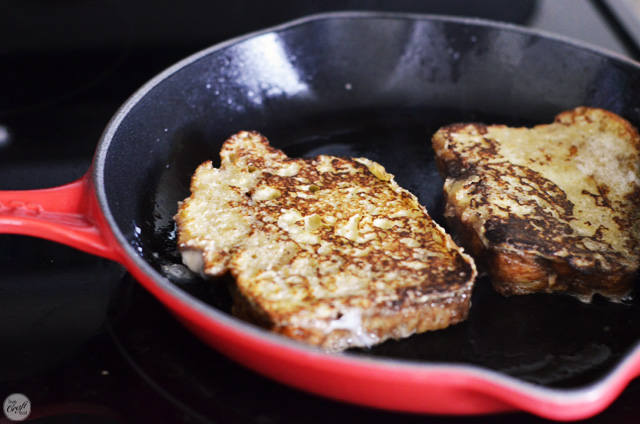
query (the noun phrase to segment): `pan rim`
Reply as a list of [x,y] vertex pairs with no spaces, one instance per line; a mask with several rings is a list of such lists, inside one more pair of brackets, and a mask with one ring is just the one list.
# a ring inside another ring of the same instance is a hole
[[123,253],[125,264],[128,268],[136,270],[146,278],[143,284],[157,295],[162,294],[174,299],[200,316],[247,337],[268,345],[274,349],[281,349],[347,367],[357,365],[367,368],[416,373],[423,377],[433,373],[444,374],[490,382],[515,393],[521,393],[558,406],[594,401],[601,401],[608,396],[614,398],[619,394],[610,392],[618,385],[623,387],[628,380],[631,369],[640,357],[640,340],[606,375],[587,385],[574,388],[558,388],[538,385],[478,365],[447,363],[435,363],[383,357],[377,358],[362,356],[351,353],[329,354],[246,323],[206,304],[178,287],[157,271],[136,251],[118,225],[109,207],[109,202],[105,187],[105,168],[111,143],[120,126],[135,106],[155,87],[175,73],[201,58],[228,47],[265,34],[278,32],[324,20],[343,19],[366,19],[423,20],[479,26],[515,32],[558,42],[608,58],[635,68],[640,72],[640,62],[609,50],[567,37],[518,25],[482,19],[427,14],[384,12],[330,12],[311,15],[237,37],[216,44],[195,53],[177,62],[159,73],[133,93],[113,115],[100,138],[90,171],[96,199],[109,230]]

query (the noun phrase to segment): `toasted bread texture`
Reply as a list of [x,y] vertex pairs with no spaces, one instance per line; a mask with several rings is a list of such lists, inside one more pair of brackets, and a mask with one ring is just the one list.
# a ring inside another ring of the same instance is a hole
[[352,159],[327,156],[293,159],[269,145],[267,139],[255,132],[240,132],[226,141],[221,150],[221,165],[217,169],[208,161],[199,166],[192,179],[190,197],[180,203],[177,215],[178,246],[188,267],[210,277],[217,277],[229,272],[234,277],[232,314],[261,326],[328,351],[341,351],[350,347],[371,346],[390,338],[399,339],[415,333],[444,328],[467,318],[476,271],[474,263],[430,217],[414,196],[400,187],[381,165],[366,159]]
[[640,160],[639,156],[640,138],[636,129],[623,118],[602,109],[581,107],[559,114],[553,123],[529,128],[511,128],[503,125],[457,124],[441,128],[432,139],[439,169],[445,179],[444,190],[446,206],[445,214],[461,242],[478,261],[479,267],[487,271],[496,290],[505,295],[545,292],[566,292],[588,302],[596,292],[617,301],[632,292],[639,264],[640,248]]

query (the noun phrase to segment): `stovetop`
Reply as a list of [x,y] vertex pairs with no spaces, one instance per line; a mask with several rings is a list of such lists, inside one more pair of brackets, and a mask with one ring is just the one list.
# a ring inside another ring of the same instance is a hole
[[[379,422],[455,424],[542,423],[547,421],[524,414],[478,417],[434,417],[378,411],[319,398],[273,382],[239,366],[210,349],[181,327],[171,315],[117,264],[48,241],[19,236],[0,235],[0,402],[13,393],[25,394],[31,402],[30,420],[39,423],[300,423]],[[584,0],[510,1],[372,1],[324,2],[322,7],[306,2],[281,1],[265,2],[150,1],[67,0],[54,2],[26,1],[0,3],[0,189],[26,189],[56,186],[81,177],[89,168],[96,143],[113,113],[137,88],[166,67],[188,55],[223,40],[309,14],[333,10],[389,10],[471,16],[516,23],[579,39],[639,60],[639,48],[605,3]],[[639,412],[640,381],[634,381],[605,413],[584,422],[596,424],[636,422]]]

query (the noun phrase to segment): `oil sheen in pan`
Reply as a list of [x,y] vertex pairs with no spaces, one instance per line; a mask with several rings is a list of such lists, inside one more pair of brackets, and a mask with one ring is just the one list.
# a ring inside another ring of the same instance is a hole
[[[634,295],[620,305],[598,298],[587,305],[569,296],[543,294],[505,298],[494,292],[486,278],[479,278],[474,291],[469,319],[465,322],[446,329],[417,335],[398,341],[389,341],[369,349],[354,349],[353,353],[374,357],[384,357],[420,361],[475,364],[533,383],[551,387],[575,388],[592,383],[609,372],[640,338],[640,303]],[[433,111],[360,111],[347,116],[316,117],[293,128],[258,129],[274,144],[293,157],[310,156],[321,154],[368,158],[380,163],[395,176],[399,184],[414,193],[436,221],[447,228],[442,215],[442,182],[433,159],[430,137],[440,126],[453,122],[475,121],[513,125],[532,125],[515,119],[461,112]],[[229,313],[231,301],[225,283],[207,282],[183,268],[175,243],[175,228],[172,218],[178,201],[187,196],[189,179],[197,164],[207,159],[217,160],[217,151],[209,149],[211,157],[198,156],[179,148],[174,161],[167,166],[153,197],[153,204],[145,208],[153,212],[135,225],[152,227],[153,240],[138,245],[152,246],[153,252],[143,252],[156,267],[177,285],[212,306]],[[197,152],[208,150],[198,147]]]

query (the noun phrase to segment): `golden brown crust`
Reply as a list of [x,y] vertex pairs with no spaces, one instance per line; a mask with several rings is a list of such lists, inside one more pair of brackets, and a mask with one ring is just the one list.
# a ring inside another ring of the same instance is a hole
[[178,245],[187,265],[213,278],[229,271],[235,280],[233,314],[274,331],[328,350],[337,351],[356,346],[370,346],[386,339],[406,337],[416,332],[439,329],[466,319],[476,270],[473,262],[431,218],[413,195],[400,187],[381,165],[368,160],[322,156],[294,160],[269,145],[267,139],[257,133],[241,132],[224,143],[221,153],[221,168],[214,168],[207,162],[198,168],[192,180],[192,195],[183,201],[175,218],[178,226]]
[[[408,305],[379,305],[375,308],[369,308],[374,312],[366,316],[362,316],[361,329],[355,331],[360,332],[359,337],[370,338],[371,344],[377,344],[389,339],[402,339],[414,334],[442,329],[467,320],[471,303],[471,288],[461,287],[447,297],[435,298],[430,302],[418,302]],[[325,330],[326,326],[331,326],[331,321],[340,320],[342,316],[324,320],[323,325],[282,325],[277,323],[278,319],[253,306],[247,297],[239,295],[234,297],[233,314],[239,318],[248,321],[275,332],[320,348],[327,351],[336,352],[359,345],[355,339],[353,330],[348,328],[336,328],[329,332]]]
[[481,124],[458,124],[442,128],[432,137],[437,163],[445,181],[446,216],[463,244],[490,275],[495,288],[504,295],[544,292],[563,292],[572,294],[585,301],[589,301],[595,292],[615,300],[622,298],[632,290],[639,264],[640,248],[640,228],[639,163],[640,137],[636,129],[624,119],[607,111],[591,108],[578,108],[558,115],[553,124],[541,125],[531,129]]

